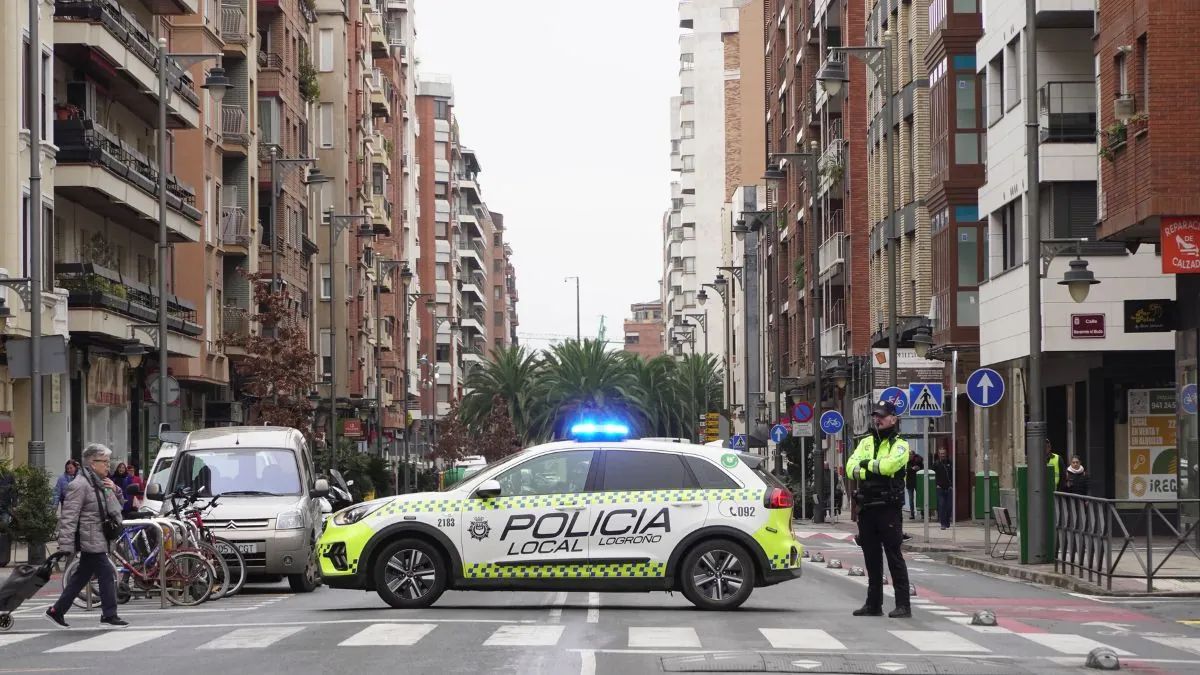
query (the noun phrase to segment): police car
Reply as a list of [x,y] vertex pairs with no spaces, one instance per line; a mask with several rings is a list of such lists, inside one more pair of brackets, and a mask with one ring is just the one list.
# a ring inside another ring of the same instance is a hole
[[358,504],[332,515],[318,544],[323,581],[329,587],[374,591],[392,607],[408,609],[430,606],[447,590],[535,590],[623,592],[679,591],[699,609],[730,610],[743,604],[754,589],[801,577],[801,546],[790,529],[794,498],[784,485],[760,466],[763,458],[700,445],[628,439],[628,428],[623,424],[586,422],[572,426],[571,440],[534,446],[487,467],[444,492],[403,495]]

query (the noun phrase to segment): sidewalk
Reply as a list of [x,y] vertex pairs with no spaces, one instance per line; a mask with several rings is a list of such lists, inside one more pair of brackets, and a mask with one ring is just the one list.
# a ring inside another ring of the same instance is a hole
[[[13,547],[8,565],[0,568],[0,583],[3,583],[11,574],[14,568],[20,565],[28,563],[28,553],[27,548],[24,544],[16,543]],[[45,545],[47,557],[57,551],[57,544],[52,542]]]
[[[985,544],[982,524],[968,521],[959,523],[950,530],[942,531],[936,521],[930,522],[928,539],[924,535],[923,520],[904,520],[905,532],[912,536],[904,545],[905,551],[945,554],[945,561],[955,567],[1062,588],[1072,592],[1102,596],[1139,597],[1200,597],[1200,581],[1161,579],[1154,580],[1154,590],[1149,592],[1142,567],[1131,546],[1117,564],[1116,574],[1124,574],[1134,578],[1113,578],[1111,591],[1107,586],[1107,581],[1092,583],[1073,575],[1055,571],[1053,564],[1021,564],[1018,559],[1020,543],[1019,538],[1014,538],[1006,559],[991,556]],[[1156,575],[1200,577],[1200,561],[1183,545],[1160,568],[1161,562],[1173,543],[1163,547],[1155,546],[1153,567],[1158,568]],[[797,528],[809,539],[849,540],[857,531],[857,524],[842,516],[837,523],[814,524],[807,520],[794,521]],[[992,539],[993,545],[999,536],[993,528]],[[1005,549],[1006,542],[996,550],[997,556]],[[1145,560],[1144,548],[1136,552]],[[1119,551],[1119,544],[1113,552],[1114,558]]]

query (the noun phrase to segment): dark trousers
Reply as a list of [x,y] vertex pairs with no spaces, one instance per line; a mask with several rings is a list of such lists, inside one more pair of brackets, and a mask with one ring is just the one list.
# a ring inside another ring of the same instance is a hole
[[[915,487],[906,487],[906,492],[908,499],[909,516],[915,519],[916,502]],[[924,508],[922,507],[921,511],[924,512]]]
[[897,607],[910,607],[910,586],[907,568],[901,550],[903,531],[903,509],[898,506],[871,506],[861,510],[858,519],[859,535],[858,542],[863,551],[868,580],[867,607],[883,608],[883,563],[885,556],[891,574]]
[[952,507],[951,501],[952,497],[952,489],[948,488],[937,488],[937,510],[941,527],[946,528],[951,527]]
[[103,553],[85,553],[79,553],[79,562],[64,589],[62,594],[53,606],[54,612],[63,617],[72,606],[72,602],[92,579],[96,578],[99,586],[102,617],[112,617],[117,615],[117,602],[116,573],[107,555]]

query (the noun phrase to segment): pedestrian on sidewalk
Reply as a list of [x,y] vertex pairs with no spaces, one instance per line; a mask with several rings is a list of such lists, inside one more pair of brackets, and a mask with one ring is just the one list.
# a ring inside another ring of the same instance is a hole
[[[914,450],[910,450],[906,469],[905,482],[905,486],[910,518],[912,520],[916,520],[915,508],[916,504],[915,499],[915,494],[917,482],[919,476],[918,472],[924,469],[924,458]],[[923,515],[927,505],[923,504],[921,510]],[[928,500],[928,495],[924,495],[927,502]]]
[[56,510],[60,510],[67,486],[74,478],[77,474],[79,466],[77,462],[73,459],[68,459],[65,464],[63,473],[57,479],[54,490],[54,502]]
[[951,527],[953,482],[952,466],[945,446],[940,446],[937,451],[937,456],[932,466],[935,476],[935,483],[937,494],[937,511],[942,531]]
[[129,624],[117,615],[116,572],[108,556],[110,542],[119,535],[121,527],[122,500],[117,486],[108,476],[113,451],[103,444],[93,443],[84,448],[82,465],[76,478],[69,483],[63,503],[58,535],[58,551],[66,553],[78,553],[78,563],[74,572],[56,603],[45,612],[48,621],[62,628],[70,627],[64,617],[72,605],[73,600],[94,577],[98,581],[102,611],[100,621],[102,625],[115,628],[125,627]]
[[853,612],[853,616],[880,616],[883,612],[883,564],[885,557],[892,577],[896,607],[888,616],[894,618],[911,618],[909,577],[901,549],[903,532],[904,474],[909,455],[909,445],[897,432],[898,417],[892,402],[880,401],[872,410],[873,432],[862,439],[844,467],[848,478],[859,481],[855,497],[858,513],[858,543],[862,550],[868,577],[868,589],[865,605]]
[[1064,484],[1064,491],[1070,493],[1080,495],[1087,495],[1088,491],[1089,475],[1078,456],[1072,456],[1066,474]]
[[1052,491],[1061,491],[1063,487],[1062,457],[1054,451],[1050,439],[1045,439],[1046,465],[1053,469]]

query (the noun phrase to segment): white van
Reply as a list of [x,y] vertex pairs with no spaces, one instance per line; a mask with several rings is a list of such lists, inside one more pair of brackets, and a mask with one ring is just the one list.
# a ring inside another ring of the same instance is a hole
[[150,472],[144,475],[145,488],[144,493],[143,510],[149,510],[155,513],[162,513],[162,502],[144,496],[149,493],[151,484],[156,484],[161,493],[166,494],[170,470],[179,447],[187,436],[187,432],[171,432],[160,429],[159,436],[161,443]]
[[[310,450],[301,432],[293,428],[259,426],[211,428],[190,432],[179,446],[169,466],[166,495],[192,489],[203,497],[220,496],[216,506],[205,518],[206,525],[236,546],[245,558],[247,571],[252,577],[275,580],[286,577],[294,592],[312,592],[321,582],[315,546],[322,524],[320,501],[330,491],[326,480],[317,478]],[[163,488],[156,482],[148,485],[148,497],[162,500]]]

